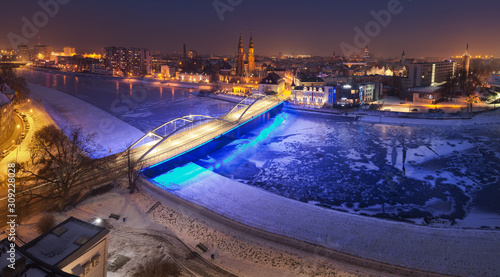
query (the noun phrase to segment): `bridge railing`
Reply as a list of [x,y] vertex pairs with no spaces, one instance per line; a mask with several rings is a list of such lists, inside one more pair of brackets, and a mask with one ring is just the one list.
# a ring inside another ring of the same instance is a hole
[[[157,135],[162,138],[141,155],[141,156],[136,162],[136,164],[144,165],[144,163],[151,164],[152,161],[157,161],[166,157],[173,157],[185,152],[199,145],[224,133],[238,125],[243,120],[250,115],[249,111],[259,102],[265,100],[270,100],[274,103],[282,100],[274,96],[260,96],[244,100],[251,104],[242,104],[243,100],[239,103],[227,114],[219,118],[214,118],[206,116],[199,116],[204,118],[203,119],[185,124],[165,136]],[[168,141],[173,136],[185,131],[191,131],[196,128],[209,123],[204,121],[215,121],[226,122],[217,128],[220,128],[202,136],[188,142],[164,151],[160,154],[156,155],[155,154],[159,146]],[[152,131],[156,131],[166,125],[175,121],[174,119],[157,127]],[[232,113],[237,116],[237,120],[229,120],[228,115]],[[244,109],[241,114],[237,114],[241,109],[234,111],[239,105],[243,105]],[[133,147],[148,136],[148,134],[130,146],[129,149]],[[178,119],[186,120],[188,118],[195,119],[196,116],[186,116]]]
[[166,159],[164,157],[174,157],[178,155],[186,152],[201,144],[206,142],[223,134],[232,128],[233,128],[233,124],[226,123],[222,128],[213,132],[208,135],[202,136],[193,140],[186,144],[183,144],[165,151],[160,154],[156,155],[152,152],[150,153],[151,157],[146,157],[137,163],[143,167],[149,166],[152,164],[158,163]]

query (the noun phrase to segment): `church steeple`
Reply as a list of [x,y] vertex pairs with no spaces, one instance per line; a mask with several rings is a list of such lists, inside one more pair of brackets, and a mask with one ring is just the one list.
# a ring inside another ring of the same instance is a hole
[[237,64],[236,69],[236,75],[239,76],[243,76],[244,70],[244,54],[243,43],[241,33],[240,34],[238,48]]
[[248,74],[251,75],[255,70],[255,66],[254,47],[253,40],[253,36],[251,33],[250,39],[248,57]]
[[238,48],[238,52],[241,53],[239,52],[243,52],[243,43],[241,33],[240,34]]

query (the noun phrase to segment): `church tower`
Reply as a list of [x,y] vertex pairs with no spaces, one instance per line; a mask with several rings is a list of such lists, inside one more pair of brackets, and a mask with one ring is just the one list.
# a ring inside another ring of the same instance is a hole
[[240,35],[238,47],[237,65],[236,70],[236,75],[239,76],[243,76],[244,70],[244,52],[242,38],[240,33]]
[[363,58],[367,59],[370,58],[370,54],[368,49],[368,45],[365,46],[364,54]]
[[248,74],[251,75],[254,73],[255,69],[255,62],[254,51],[254,47],[252,35],[250,37],[249,51],[248,54],[248,70],[249,70]]
[[470,69],[470,57],[469,50],[469,46],[467,43],[466,50],[466,51],[464,55],[463,56],[462,62],[462,66],[465,78],[468,78]]
[[403,64],[404,66],[404,64],[406,60],[405,51],[403,50],[400,62],[402,66]]

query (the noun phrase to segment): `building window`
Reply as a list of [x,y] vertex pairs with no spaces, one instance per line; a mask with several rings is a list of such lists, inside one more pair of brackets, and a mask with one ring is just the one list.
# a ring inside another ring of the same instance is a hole
[[82,267],[84,268],[84,274],[88,274],[90,272],[91,268],[91,262],[89,262],[85,263]]
[[93,258],[92,256],[91,262],[93,267],[95,267],[99,265],[100,259],[100,254],[96,254]]

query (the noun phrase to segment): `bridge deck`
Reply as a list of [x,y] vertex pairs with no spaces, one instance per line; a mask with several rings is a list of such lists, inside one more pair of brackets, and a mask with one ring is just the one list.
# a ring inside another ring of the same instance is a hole
[[[180,133],[174,135],[157,147],[140,161],[140,167],[144,168],[172,158],[187,152],[204,144],[219,136],[239,127],[255,117],[260,115],[272,109],[282,103],[274,100],[266,99],[257,103],[242,116],[241,120],[237,121],[243,113],[245,109],[239,109],[229,114],[224,118],[228,121],[217,120],[211,121],[190,130]],[[136,159],[140,157],[157,142],[154,141],[133,149],[133,154]]]

